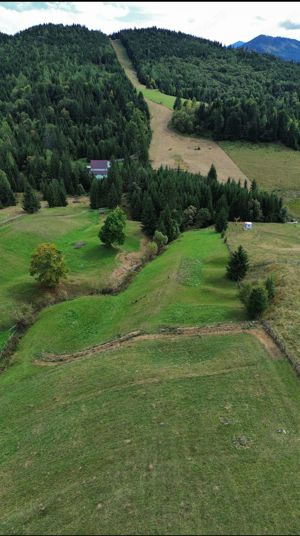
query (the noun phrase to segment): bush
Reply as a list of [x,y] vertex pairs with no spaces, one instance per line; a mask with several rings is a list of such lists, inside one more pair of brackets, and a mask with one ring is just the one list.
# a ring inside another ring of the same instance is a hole
[[196,227],[203,228],[208,227],[212,222],[212,218],[210,212],[207,208],[202,208],[198,210],[198,211],[195,218],[195,223]]
[[269,301],[271,301],[274,299],[275,295],[275,283],[271,275],[266,279],[265,283],[265,287],[267,291]]
[[158,230],[156,230],[154,234],[153,240],[157,245],[159,253],[160,252],[168,242],[168,237]]
[[16,325],[18,329],[23,329],[33,324],[34,320],[34,310],[32,305],[30,304],[24,304],[19,307],[19,308],[15,310],[14,317],[14,322]]
[[256,319],[260,317],[267,308],[268,304],[268,295],[266,289],[258,286],[253,288],[250,293],[247,303],[247,311],[250,319]]
[[253,287],[250,283],[243,283],[240,287],[240,298],[243,303],[247,306],[248,300]]
[[152,241],[148,243],[146,247],[146,251],[145,254],[146,260],[150,260],[154,258],[157,255],[158,251],[158,247],[156,242]]

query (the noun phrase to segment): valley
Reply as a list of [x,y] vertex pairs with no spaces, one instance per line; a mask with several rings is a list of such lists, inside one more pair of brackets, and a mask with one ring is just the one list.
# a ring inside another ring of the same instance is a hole
[[[98,37],[76,28],[68,30],[75,70],[73,81],[79,104],[60,99],[67,86],[67,72],[48,80],[45,95],[54,101],[46,113],[54,122],[56,110],[70,147],[70,169],[65,163],[65,155],[47,147],[41,157],[36,153],[26,171],[43,203],[38,212],[29,215],[22,208],[23,193],[16,194],[17,205],[0,209],[0,355],[0,424],[0,534],[298,534],[300,522],[299,495],[300,383],[295,370],[265,326],[269,324],[284,347],[300,365],[299,315],[300,297],[298,290],[300,225],[284,223],[284,212],[276,195],[282,196],[291,214],[299,215],[299,152],[281,144],[212,139],[196,135],[180,134],[170,126],[175,97],[140,83],[135,70],[120,40],[102,35],[95,56],[90,48],[89,67],[85,67],[83,50],[87,37],[95,44]],[[32,251],[43,242],[55,243],[65,258],[68,274],[55,288],[46,289],[28,274]],[[268,275],[274,281],[275,295],[264,313],[252,321],[240,296],[243,285],[264,285]],[[124,241],[100,242],[99,229],[120,204],[124,210]],[[227,278],[229,255],[242,245],[249,256],[249,270],[241,283]],[[108,177],[95,179],[87,176],[81,151],[92,157],[111,157]],[[52,183],[54,172],[69,179],[65,185],[67,206],[50,206],[51,196],[42,180]],[[56,65],[59,48],[52,47],[51,34],[64,48],[64,28],[48,25],[44,45]],[[95,81],[100,80],[105,98],[99,109],[104,124],[96,125],[92,100],[97,93]],[[30,124],[43,141],[41,124],[22,115],[24,133]],[[2,363],[7,340],[15,333],[19,335],[16,345]],[[245,232],[242,218],[230,214],[253,214],[253,228]],[[18,327],[22,308],[34,316],[21,331]],[[79,86],[83,71],[89,80],[86,101]],[[217,232],[217,216],[225,210],[228,225]],[[160,249],[155,241],[155,229],[166,239]],[[12,128],[2,123],[2,131],[13,140]],[[20,78],[18,92],[28,92]],[[46,124],[46,144],[53,142]],[[250,190],[254,180],[260,190]],[[26,105],[15,100],[16,109]],[[36,34],[43,40],[43,27]],[[99,80],[94,67],[102,71]],[[103,143],[104,131],[110,138]],[[118,115],[113,103],[118,101]]]

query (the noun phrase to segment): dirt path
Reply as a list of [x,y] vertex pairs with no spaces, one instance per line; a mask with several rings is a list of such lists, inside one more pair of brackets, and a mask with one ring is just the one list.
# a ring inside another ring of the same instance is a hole
[[[246,176],[222,149],[218,144],[211,140],[182,135],[169,128],[169,124],[172,116],[172,111],[164,106],[151,101],[145,98],[149,108],[151,117],[151,126],[153,133],[150,148],[150,160],[154,168],[158,168],[162,165],[174,168],[178,167],[196,173],[207,174],[212,163],[216,166],[219,181],[225,181],[230,177],[238,181],[248,180]],[[111,43],[119,60],[132,84],[139,90],[147,89],[138,80],[134,69],[123,46],[119,40],[113,40]]]
[[239,323],[225,324],[197,327],[183,327],[175,328],[170,331],[161,331],[154,333],[147,334],[138,330],[127,334],[114,340],[91,347],[85,349],[81,351],[70,354],[45,354],[44,359],[39,359],[34,361],[35,365],[44,366],[62,365],[78,359],[90,356],[96,353],[100,353],[119,348],[136,341],[153,340],[161,340],[166,339],[173,340],[181,336],[209,336],[244,333],[249,333],[257,338],[267,351],[271,358],[276,359],[283,359],[284,357],[272,339],[259,323],[253,323],[250,327],[248,322],[243,322]]

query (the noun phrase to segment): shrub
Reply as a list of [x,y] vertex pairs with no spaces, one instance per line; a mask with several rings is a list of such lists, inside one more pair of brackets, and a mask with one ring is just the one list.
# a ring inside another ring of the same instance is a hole
[[250,319],[254,319],[259,318],[262,314],[267,308],[268,304],[268,295],[266,289],[262,287],[257,286],[252,289],[249,296],[247,303],[247,311]]
[[16,325],[18,329],[23,329],[28,326],[32,325],[34,321],[34,310],[32,305],[30,304],[24,304],[19,307],[19,308],[15,310],[14,317],[14,322]]
[[269,301],[271,301],[274,299],[275,295],[275,283],[271,275],[266,279],[265,283],[265,287],[267,291]]
[[153,240],[157,245],[159,253],[168,242],[168,237],[158,230],[156,230],[154,234]]
[[158,251],[158,247],[156,242],[152,241],[147,244],[146,249],[145,255],[147,260],[151,260],[152,259],[157,255]]

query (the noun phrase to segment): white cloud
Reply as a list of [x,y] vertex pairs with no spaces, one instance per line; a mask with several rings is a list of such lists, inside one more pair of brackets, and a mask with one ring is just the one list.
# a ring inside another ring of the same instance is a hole
[[21,11],[17,11],[0,4],[0,31],[11,34],[37,24],[45,23],[82,24],[91,29],[100,30],[108,34],[123,28],[154,26],[172,29],[189,33],[228,44],[240,40],[247,41],[262,33],[274,36],[278,35],[300,39],[300,29],[293,29],[292,34],[290,29],[281,25],[283,21],[290,21],[292,25],[300,20],[300,4],[292,2],[275,2],[271,4],[267,2],[175,2],[171,4],[164,2],[47,2],[47,9],[39,9],[38,4],[33,4],[32,8]]

